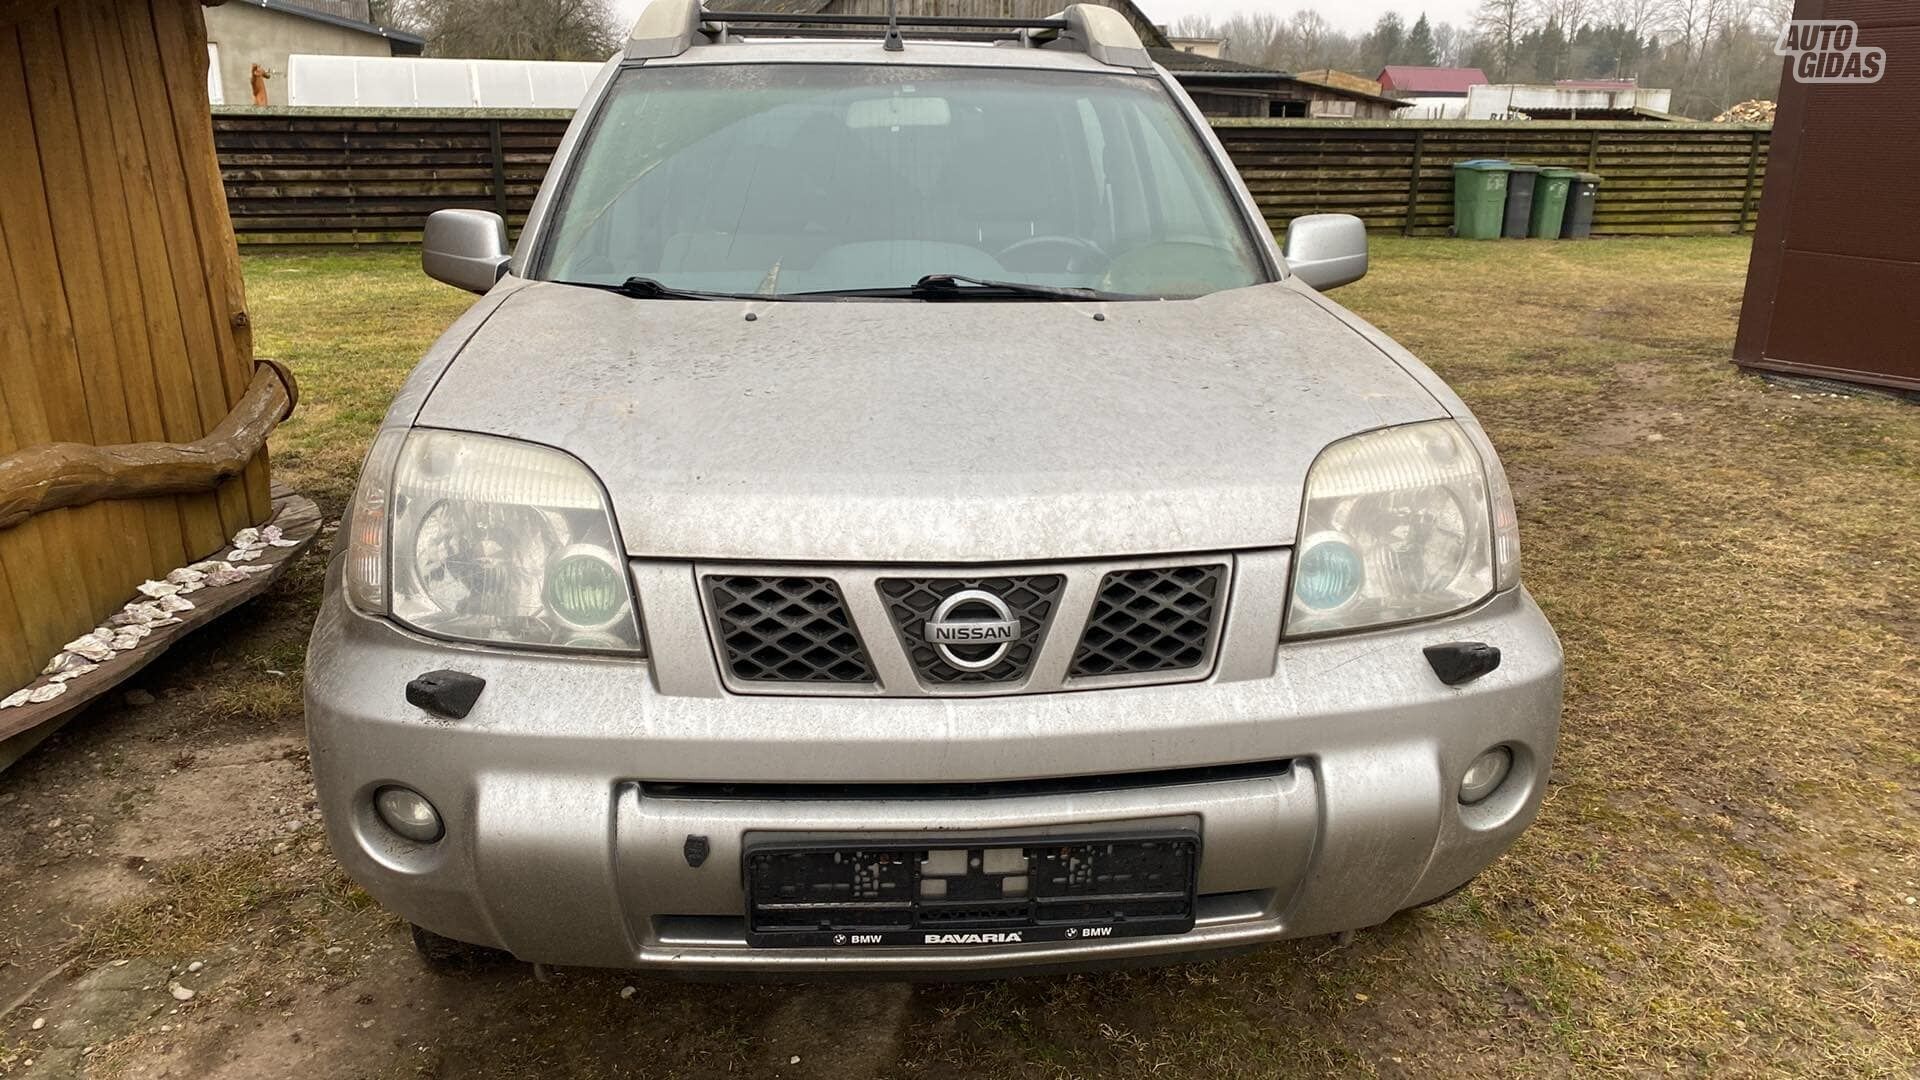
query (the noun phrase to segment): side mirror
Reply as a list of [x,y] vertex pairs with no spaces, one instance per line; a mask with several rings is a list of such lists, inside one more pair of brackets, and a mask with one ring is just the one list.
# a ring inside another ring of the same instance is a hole
[[427,218],[423,243],[422,263],[425,273],[435,280],[477,293],[487,293],[505,273],[509,261],[506,224],[497,213],[464,208],[436,211]]
[[1369,262],[1366,228],[1360,217],[1343,214],[1315,214],[1294,219],[1289,225],[1284,248],[1284,255],[1290,271],[1316,290],[1325,291],[1359,280],[1367,274]]

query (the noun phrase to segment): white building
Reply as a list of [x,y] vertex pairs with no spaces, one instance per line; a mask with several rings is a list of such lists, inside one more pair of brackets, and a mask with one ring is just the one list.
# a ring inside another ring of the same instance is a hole
[[603,64],[588,62],[529,61],[321,55],[296,55],[289,58],[288,103],[298,106],[417,108],[518,108],[577,109]]
[[209,53],[208,90],[212,104],[253,105],[252,71],[261,69],[267,105],[289,105],[288,68],[293,55],[321,53],[380,58],[420,55],[426,42],[417,35],[369,22],[367,0],[233,0],[203,9]]
[[1574,83],[1547,85],[1521,84],[1496,84],[1470,87],[1460,119],[1590,119],[1663,118],[1669,113],[1672,90]]

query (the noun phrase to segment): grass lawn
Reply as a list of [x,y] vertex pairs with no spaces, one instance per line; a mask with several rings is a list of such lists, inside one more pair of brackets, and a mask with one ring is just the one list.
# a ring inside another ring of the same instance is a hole
[[[89,924],[92,957],[176,956],[241,935],[284,961],[229,1006],[232,1046],[278,1022],[259,991],[279,986],[321,1011],[367,986],[414,996],[461,1021],[414,1024],[370,1072],[456,1076],[659,1075],[1158,1077],[1599,1075],[1910,1076],[1920,1058],[1920,478],[1920,407],[1771,386],[1727,364],[1746,269],[1747,241],[1715,238],[1546,245],[1377,240],[1374,275],[1337,296],[1436,367],[1474,408],[1501,449],[1520,498],[1526,581],[1562,635],[1569,672],[1562,748],[1540,823],[1464,895],[1337,944],[1328,938],[1287,943],[1249,956],[1150,971],[945,987],[714,987],[576,971],[543,985],[512,972],[451,984],[414,974],[398,924],[356,901],[323,854],[305,855],[293,873],[264,869],[257,848],[207,857]],[[249,257],[246,276],[260,353],[289,360],[303,382],[303,410],[275,436],[276,471],[337,515],[374,427],[413,361],[469,297],[425,280],[407,253]],[[213,679],[226,707],[297,732],[298,700],[251,697],[246,664]],[[296,642],[318,578],[304,573],[277,602]],[[313,942],[352,941],[354,966],[314,960]],[[177,661],[182,679],[212,652]]]

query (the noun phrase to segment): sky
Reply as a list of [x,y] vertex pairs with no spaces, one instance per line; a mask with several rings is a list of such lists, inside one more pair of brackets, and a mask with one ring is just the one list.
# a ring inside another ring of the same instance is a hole
[[[1357,32],[1370,28],[1381,14],[1390,10],[1398,10],[1410,25],[1423,10],[1435,22],[1451,22],[1458,26],[1470,24],[1477,0],[1313,0],[1303,3],[1298,0],[1136,0],[1143,11],[1157,23],[1170,24],[1185,16],[1195,14],[1228,14],[1238,11],[1265,11],[1287,16],[1304,7],[1316,10],[1333,25],[1344,31]],[[629,22],[645,7],[647,0],[614,0],[615,9]]]

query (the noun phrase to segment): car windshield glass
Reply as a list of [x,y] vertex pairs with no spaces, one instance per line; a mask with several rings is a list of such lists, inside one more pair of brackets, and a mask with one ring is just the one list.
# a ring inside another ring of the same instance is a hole
[[1245,224],[1198,136],[1157,81],[1143,76],[1002,69],[790,64],[649,67],[623,72],[611,90],[556,207],[535,277],[609,286],[642,276],[674,290],[787,296],[911,287],[929,275],[1091,290],[1130,297],[1192,297],[1269,280]]

